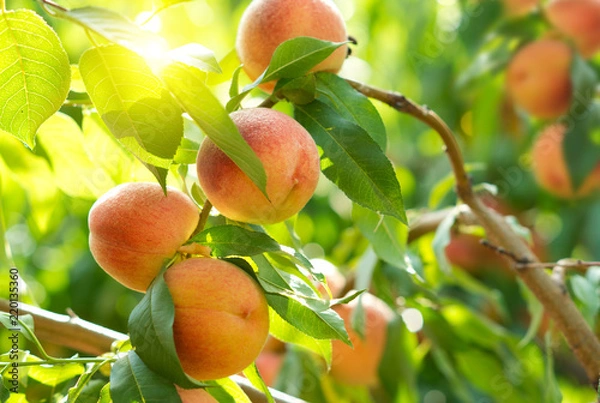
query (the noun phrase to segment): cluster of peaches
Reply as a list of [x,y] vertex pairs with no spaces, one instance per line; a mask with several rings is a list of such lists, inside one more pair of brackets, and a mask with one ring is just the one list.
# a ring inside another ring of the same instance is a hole
[[[172,297],[175,310],[173,329],[175,347],[183,369],[190,376],[199,380],[214,380],[238,373],[254,361],[265,345],[269,332],[269,310],[263,290],[251,276],[231,263],[211,257],[205,247],[193,248],[186,244],[199,228],[200,209],[190,197],[178,189],[167,187],[166,192],[156,183],[125,183],[112,189],[96,201],[89,213],[90,249],[98,264],[113,278],[130,289],[145,293],[168,261],[176,261],[164,272],[164,279]],[[231,220],[260,225],[281,222],[296,214],[311,198],[319,180],[320,166],[318,149],[309,133],[288,115],[265,107],[236,111],[230,116],[242,136],[262,162],[267,176],[266,197],[250,179],[207,137],[199,149],[196,165],[199,183],[208,201],[224,216]],[[246,72],[254,80],[265,70],[276,47],[284,41],[299,36],[309,36],[342,43],[347,39],[345,24],[339,11],[330,0],[254,0],[246,10],[240,24],[236,47]],[[378,335],[365,350],[362,342],[349,330],[355,351],[340,343],[335,345],[334,373],[341,373],[341,379],[361,382],[366,364],[370,371],[368,382],[373,382],[384,345],[385,325],[372,326],[371,321],[380,321],[379,316],[390,317],[389,308],[381,301],[372,302],[376,298],[369,295],[364,298],[367,321],[367,341],[374,327]],[[340,48],[314,70],[338,72],[346,56],[347,49]],[[183,402],[215,402],[205,390],[179,390]],[[336,306],[337,310],[346,321],[350,316],[350,306]]]
[[[600,53],[600,0],[553,0],[544,6],[543,13],[553,29],[543,38],[534,41],[520,48],[510,62],[507,72],[507,90],[513,102],[532,116],[543,119],[558,119],[557,123],[552,124],[542,131],[535,141],[532,152],[533,168],[534,174],[540,186],[556,196],[567,199],[584,197],[600,189],[600,162],[577,189],[573,186],[564,156],[562,144],[570,122],[559,121],[571,112],[576,97],[584,98],[587,94],[574,94],[571,70],[575,52],[585,59],[589,59]],[[506,0],[507,5],[512,14],[523,14],[540,5],[538,0]]]

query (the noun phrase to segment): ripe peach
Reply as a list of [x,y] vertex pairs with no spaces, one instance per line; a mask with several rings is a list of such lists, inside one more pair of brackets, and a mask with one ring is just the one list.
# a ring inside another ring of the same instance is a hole
[[230,115],[243,137],[261,160],[266,171],[268,200],[257,187],[209,138],[205,139],[198,153],[197,170],[200,183],[208,199],[224,216],[234,220],[257,224],[270,224],[280,222],[296,214],[308,202],[316,187],[319,177],[320,167],[318,150],[309,133],[292,118],[280,112],[264,108],[240,110]]
[[171,294],[175,308],[175,316],[173,330],[176,349],[184,371],[193,378],[200,380],[214,380],[238,373],[252,363],[259,354],[267,338],[269,329],[268,305],[261,288],[246,272],[232,264],[221,260],[209,258],[192,258],[178,263],[169,268],[165,274],[165,282]]
[[372,386],[378,384],[378,369],[385,347],[387,339],[387,324],[393,319],[393,311],[382,301],[370,293],[366,293],[361,296],[365,317],[365,336],[363,340],[351,327],[351,319],[353,311],[357,308],[358,298],[345,305],[337,305],[333,308],[344,320],[353,348],[338,340],[332,340],[333,356],[331,370],[331,374],[335,379],[347,384]]
[[99,265],[111,276],[125,286],[144,293],[161,269],[164,261],[174,256],[177,250],[191,235],[197,226],[199,218],[198,208],[185,194],[176,189],[168,187],[166,197],[159,183],[137,183],[121,184],[107,192],[96,201],[90,210],[88,220],[90,232],[89,239],[90,250]]
[[527,14],[536,8],[539,3],[539,0],[504,0],[503,2],[506,13],[510,16],[515,17],[519,17]]
[[558,40],[544,39],[530,43],[519,50],[509,64],[507,71],[507,89],[514,102],[530,114],[542,118],[554,118],[568,112],[571,100],[572,85],[570,77],[570,69],[572,57],[572,51],[568,45]]
[[562,143],[566,132],[566,126],[559,124],[555,124],[548,127],[542,131],[534,143],[532,151],[532,168],[536,179],[540,186],[549,192],[559,197],[569,199],[584,197],[596,190],[600,189],[600,161],[582,184],[577,190],[573,189],[571,178],[565,159],[562,147]]
[[600,0],[554,0],[547,5],[546,12],[547,18],[556,29],[573,40],[582,56],[586,58],[590,58],[600,50]]
[[[337,298],[342,292],[346,284],[346,279],[344,276],[334,264],[324,259],[316,258],[311,260],[313,267],[319,271],[325,276],[327,284],[332,294],[333,298]],[[329,295],[322,284],[318,283],[317,287],[320,293],[323,298],[329,298]]]
[[196,389],[184,389],[178,387],[177,390],[182,402],[183,403],[219,403],[216,399],[205,390],[200,388]]
[[[237,34],[236,49],[246,72],[250,79],[254,80],[260,76],[266,69],[276,48],[284,41],[301,36],[307,36],[334,42],[342,42],[347,40],[346,28],[342,15],[331,0],[253,0],[245,11],[241,19]],[[340,70],[347,54],[347,46],[342,46],[335,51],[326,59],[312,69],[314,71],[328,71],[336,73]],[[266,91],[271,92],[275,85],[273,81],[260,86]]]

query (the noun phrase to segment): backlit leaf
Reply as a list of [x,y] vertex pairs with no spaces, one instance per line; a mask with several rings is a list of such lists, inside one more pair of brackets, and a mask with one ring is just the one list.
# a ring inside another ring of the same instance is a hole
[[266,174],[260,160],[239,133],[237,128],[219,101],[204,83],[203,74],[195,68],[181,63],[173,63],[164,70],[162,74],[166,84],[181,106],[212,141],[253,181],[266,196]]
[[90,49],[81,56],[79,68],[89,95],[106,125],[117,139],[149,168],[163,186],[165,185],[166,170],[170,165],[183,136],[183,121],[180,108],[142,58],[133,52],[118,45],[108,45]]
[[60,108],[68,93],[70,84],[70,67],[68,57],[57,35],[40,16],[29,10],[16,10],[0,14],[0,129],[13,135],[33,149],[35,142],[35,135],[40,125]]

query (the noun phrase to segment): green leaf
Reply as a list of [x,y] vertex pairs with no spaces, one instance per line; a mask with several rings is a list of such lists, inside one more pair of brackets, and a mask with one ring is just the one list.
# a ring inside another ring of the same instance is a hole
[[76,122],[68,116],[57,112],[40,127],[38,135],[38,141],[45,151],[49,159],[58,185],[61,190],[71,197],[95,200],[117,184],[110,177],[105,171],[91,160],[85,148],[83,134]]
[[316,97],[316,79],[314,74],[311,74],[293,79],[283,79],[279,80],[274,90],[277,95],[282,97],[295,104],[303,105],[312,102]]
[[316,339],[299,330],[281,318],[281,317],[274,309],[270,308],[269,311],[269,332],[276,338],[284,342],[298,345],[314,352],[324,358],[328,367],[330,367],[332,358],[332,348],[331,341],[329,340]]
[[271,394],[269,389],[263,380],[259,372],[255,363],[253,363],[245,369],[244,369],[243,373],[245,376],[252,384],[255,387],[265,395],[268,403],[275,403],[272,395]]
[[600,310],[600,299],[598,296],[598,291],[594,284],[585,277],[578,275],[573,275],[570,279],[570,285],[573,291],[574,296],[583,304],[583,313],[588,323],[593,324],[597,315]]
[[185,138],[183,138],[181,143],[174,157],[174,162],[178,164],[195,164],[196,162],[198,151],[200,147],[200,144],[192,140]]
[[249,177],[266,196],[266,174],[260,160],[240,134],[237,128],[219,101],[204,83],[201,72],[194,68],[180,63],[173,63],[163,70],[162,75],[167,86],[182,107],[191,117],[211,140]]
[[180,62],[184,64],[198,69],[204,72],[210,72],[219,74],[223,73],[216,59],[213,51],[197,43],[190,43],[169,51],[166,56],[173,62]]
[[447,215],[437,228],[432,244],[435,256],[439,266],[444,272],[448,273],[451,271],[451,267],[445,252],[446,247],[450,244],[451,238],[451,230],[460,212],[458,208],[456,208]]
[[59,16],[75,23],[87,30],[92,31],[108,41],[122,46],[134,51],[141,51],[142,53],[152,47],[154,48],[163,46],[164,40],[160,37],[142,28],[117,12],[101,7],[88,6],[65,11],[55,7],[53,9]]
[[252,403],[251,401],[238,384],[229,378],[225,378],[217,380],[211,383],[218,386],[216,387],[212,386],[206,389],[212,396],[216,398],[219,403]]
[[190,239],[189,242],[195,242],[210,247],[213,255],[217,257],[242,256],[251,256],[269,252],[276,252],[281,251],[279,244],[268,235],[260,232],[253,231],[234,225],[226,225],[224,226],[212,227],[201,232]]
[[400,187],[392,165],[376,142],[359,126],[345,119],[325,103],[316,100],[307,105],[296,105],[295,112],[297,120],[310,132],[318,146],[322,149],[321,162],[321,168],[326,177],[334,183],[351,199],[358,204],[377,212],[395,217],[405,224],[407,223]]
[[353,220],[363,235],[370,241],[377,256],[391,265],[401,269],[410,271],[415,273],[407,254],[408,227],[393,217],[385,216],[381,216],[370,210],[354,205],[353,212]]
[[101,389],[100,396],[97,403],[113,403],[110,394],[110,384],[111,383],[107,384]]
[[[68,401],[73,402],[84,403],[90,394],[94,397],[93,402],[97,402],[100,391],[105,382],[98,380],[93,380],[92,378],[102,366],[111,364],[101,362],[87,365],[85,372],[80,376],[75,385],[68,390]],[[91,385],[96,381],[100,381],[100,387]],[[80,398],[81,396],[81,400],[77,400]]]
[[337,43],[325,41],[310,37],[296,37],[282,43],[277,47],[265,72],[252,83],[244,87],[242,92],[231,98],[227,105],[227,111],[234,111],[240,106],[241,102],[248,94],[252,90],[262,83],[285,78],[293,79],[306,74],[315,66],[325,59],[338,48],[347,42]]
[[336,74],[321,72],[316,74],[317,80],[317,89],[319,93],[319,100],[327,104],[339,113],[344,118],[363,128],[369,134],[382,150],[386,151],[387,137],[386,130],[383,122],[376,108],[367,97],[357,91],[347,82]]
[[68,364],[56,365],[48,366],[44,365],[34,366],[29,369],[28,376],[45,385],[55,387],[60,384],[84,373],[84,366],[79,363],[70,363]]
[[121,358],[113,365],[110,378],[110,394],[114,403],[125,403],[138,402],[143,403],[158,402],[181,402],[174,384],[150,370],[143,362],[135,351],[130,351],[127,355]]
[[522,296],[526,303],[526,307],[530,317],[530,322],[526,333],[520,341],[519,346],[523,347],[532,342],[537,335],[544,315],[544,307],[527,286],[519,279],[517,283],[518,285]]
[[32,149],[35,144],[35,135],[40,125],[58,110],[66,98],[69,90],[71,69],[67,55],[57,35],[40,16],[28,10],[0,12],[0,129],[13,135]]
[[307,301],[290,294],[283,295],[266,293],[267,300],[275,312],[294,327],[306,334],[317,339],[339,339],[350,345],[351,343],[345,328],[343,321],[336,312],[326,306],[322,309],[315,309],[315,304],[309,304]]
[[98,112],[107,126],[116,138],[148,167],[164,187],[167,169],[170,165],[183,136],[183,121],[180,108],[142,58],[131,51],[118,45],[107,45],[88,50],[80,58],[79,68],[87,90]]
[[161,274],[154,281],[139,304],[133,310],[129,318],[128,325],[131,342],[139,356],[151,370],[183,387],[207,386],[205,384],[195,381],[184,373],[176,351],[173,336],[173,327],[175,311],[170,293]]
[[260,81],[262,83],[283,78],[294,78],[299,77],[307,73],[315,66],[324,60],[338,48],[345,45],[346,42],[337,43],[322,40],[310,37],[297,37],[286,41],[279,45],[274,52],[268,67]]
[[596,102],[586,105],[582,115],[568,121],[568,128],[562,144],[564,154],[571,178],[573,188],[578,189],[596,166],[600,160],[600,103]]

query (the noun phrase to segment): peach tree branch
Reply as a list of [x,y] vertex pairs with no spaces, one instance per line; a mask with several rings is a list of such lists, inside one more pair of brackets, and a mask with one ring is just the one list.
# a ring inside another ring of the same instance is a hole
[[518,236],[500,214],[486,206],[473,190],[470,179],[465,169],[462,153],[454,135],[446,123],[433,111],[415,103],[401,94],[382,90],[351,80],[347,80],[355,89],[370,98],[376,99],[403,113],[411,115],[429,126],[439,134],[445,145],[445,150],[449,158],[456,181],[456,191],[459,198],[470,207],[471,211],[483,227],[491,241],[514,256],[518,262],[525,266],[515,272],[543,305],[555,322],[575,355],[585,370],[590,381],[598,388],[600,373],[600,343],[571,299],[563,293],[560,286],[542,269],[535,266],[539,261],[524,240]]

